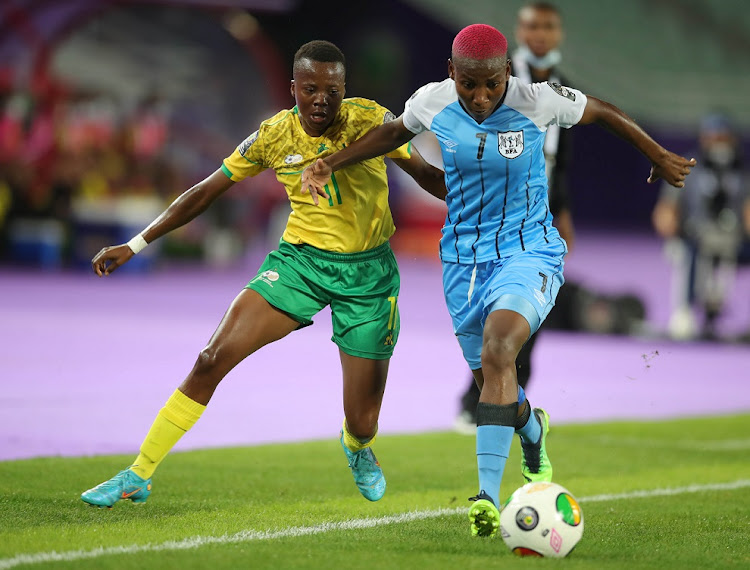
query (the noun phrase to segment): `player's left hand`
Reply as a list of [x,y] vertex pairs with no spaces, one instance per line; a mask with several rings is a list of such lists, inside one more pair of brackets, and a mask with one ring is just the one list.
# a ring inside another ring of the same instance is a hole
[[302,175],[302,194],[309,192],[313,198],[313,202],[318,205],[320,195],[329,200],[330,197],[325,187],[331,178],[332,170],[330,166],[322,159],[317,159],[313,164],[303,170]]
[[678,188],[684,187],[684,181],[696,164],[695,158],[688,159],[667,150],[665,155],[652,165],[649,177],[647,183],[653,183],[661,178],[669,184]]

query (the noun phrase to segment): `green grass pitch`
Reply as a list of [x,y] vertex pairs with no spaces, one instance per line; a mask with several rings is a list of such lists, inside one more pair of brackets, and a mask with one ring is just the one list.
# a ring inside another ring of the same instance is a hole
[[[142,506],[120,501],[112,510],[91,508],[79,501],[80,492],[108,478],[128,464],[132,456],[53,458],[0,462],[0,568],[180,568],[269,568],[444,569],[537,568],[594,569],[749,568],[750,560],[750,415],[642,423],[626,422],[554,426],[547,440],[556,480],[580,499],[585,519],[584,539],[566,560],[519,559],[508,551],[501,539],[472,539],[467,521],[468,497],[476,493],[475,438],[451,433],[379,436],[375,449],[389,483],[383,500],[371,504],[361,497],[353,483],[335,432],[329,441],[171,453],[156,474],[152,497]],[[504,499],[521,483],[519,445],[515,442],[501,488]]]

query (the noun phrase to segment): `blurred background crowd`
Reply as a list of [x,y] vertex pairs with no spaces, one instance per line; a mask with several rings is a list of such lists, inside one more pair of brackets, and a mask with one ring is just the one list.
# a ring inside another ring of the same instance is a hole
[[[265,118],[294,104],[289,92],[292,56],[302,42],[327,38],[341,47],[348,59],[347,95],[373,98],[399,115],[414,88],[445,77],[452,38],[461,27],[478,22],[493,24],[512,38],[520,1],[476,0],[469,5],[445,0],[385,0],[375,3],[291,0],[6,0],[0,8],[0,264],[54,271],[84,269],[102,246],[126,241],[145,226],[177,195],[218,168],[223,158]],[[572,214],[579,230],[638,232],[666,240],[673,261],[693,275],[705,267],[719,272],[709,285],[684,287],[675,295],[671,334],[689,339],[698,327],[685,316],[695,298],[701,298],[709,321],[717,315],[736,271],[748,260],[746,231],[750,224],[743,156],[747,156],[750,107],[745,100],[750,89],[750,15],[743,0],[578,0],[556,3],[565,23],[563,58],[558,66],[573,86],[621,106],[670,150],[709,159],[703,164],[732,166],[734,179],[705,171],[699,196],[684,204],[679,196],[646,184],[648,164],[642,156],[596,127],[580,127],[572,138],[568,180]],[[220,267],[236,265],[255,251],[274,247],[288,212],[285,193],[270,173],[239,184],[201,218],[163,238],[123,269],[147,272],[158,262],[197,261]],[[392,242],[397,253],[434,258],[444,207],[394,172],[392,205],[399,230]],[[720,145],[709,148],[708,138],[718,134]]]

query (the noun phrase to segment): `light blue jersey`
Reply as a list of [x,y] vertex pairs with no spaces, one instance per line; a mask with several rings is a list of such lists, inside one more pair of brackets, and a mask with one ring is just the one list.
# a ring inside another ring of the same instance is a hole
[[547,127],[554,124],[568,129],[581,119],[588,99],[582,92],[553,83],[524,84],[515,77],[510,77],[505,97],[498,108],[480,124],[465,111],[458,100],[454,81],[450,79],[426,85],[418,90],[407,103],[403,116],[404,126],[416,134],[428,129],[433,132],[440,143],[448,191],[446,199],[448,210],[440,244],[440,256],[443,261],[472,265],[503,258],[561,240],[553,224],[548,202],[548,191],[543,148]]

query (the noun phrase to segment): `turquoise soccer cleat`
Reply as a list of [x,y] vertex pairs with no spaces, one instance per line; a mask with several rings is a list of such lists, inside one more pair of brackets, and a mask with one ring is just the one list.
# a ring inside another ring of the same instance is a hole
[[129,469],[120,472],[112,478],[81,494],[81,499],[88,504],[94,506],[111,508],[117,501],[128,499],[137,504],[145,503],[151,493],[151,478],[147,479],[143,479]]
[[368,447],[356,452],[351,452],[344,443],[342,431],[340,441],[348,460],[348,464],[352,472],[356,484],[361,494],[369,501],[376,501],[382,498],[386,489],[386,481],[380,465],[371,449]]
[[546,451],[546,437],[549,431],[549,416],[546,411],[540,408],[534,408],[533,411],[541,425],[541,434],[539,442],[535,444],[526,444],[521,442],[523,455],[522,460],[522,474],[526,482],[548,482],[552,481],[553,470]]
[[469,499],[474,502],[469,511],[468,516],[471,526],[471,532],[472,536],[487,537],[493,537],[497,532],[500,522],[500,513],[490,496],[482,490],[478,495]]

